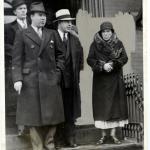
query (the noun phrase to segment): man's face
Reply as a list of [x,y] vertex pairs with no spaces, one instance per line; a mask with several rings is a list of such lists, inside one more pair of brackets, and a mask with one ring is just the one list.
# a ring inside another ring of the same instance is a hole
[[71,30],[72,26],[72,22],[70,21],[60,21],[58,27],[62,32],[69,32]]
[[31,15],[32,24],[37,27],[40,28],[40,27],[44,27],[46,23],[46,14],[42,12],[35,12],[35,13]]
[[26,18],[27,11],[27,7],[26,4],[25,4],[18,6],[14,11],[14,13],[17,17],[18,19],[22,19],[21,20]]
[[112,31],[109,29],[105,29],[107,30],[103,30],[102,33],[102,38],[106,41],[107,41],[111,38],[112,34]]

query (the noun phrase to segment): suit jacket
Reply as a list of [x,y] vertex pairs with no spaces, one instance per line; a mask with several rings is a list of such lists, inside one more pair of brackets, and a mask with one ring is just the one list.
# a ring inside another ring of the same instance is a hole
[[[81,102],[80,89],[79,85],[80,79],[80,72],[83,68],[84,59],[83,58],[83,49],[79,40],[77,37],[69,33],[68,36],[68,41],[67,48],[70,52],[70,56],[72,60],[72,68],[71,66],[73,73],[72,72],[73,93],[73,111],[72,109],[73,118],[71,119],[75,119],[81,116]],[[63,79],[61,80],[65,80],[65,70],[64,68],[63,75]],[[60,42],[62,42],[62,41],[58,32],[57,32]],[[64,53],[64,54],[66,53],[66,49]],[[64,57],[68,57],[67,55]]]
[[23,84],[21,94],[19,95],[19,99],[17,106],[17,124],[21,124],[25,125],[34,126],[53,125],[64,121],[64,114],[62,98],[60,86],[60,80],[61,72],[64,68],[64,59],[63,48],[62,43],[60,43],[57,36],[55,30],[49,30],[45,28],[43,30],[42,39],[40,39],[34,29],[30,26],[29,28],[22,31],[17,32],[16,37],[14,44],[14,48],[12,58],[12,73],[14,82],[22,80]]

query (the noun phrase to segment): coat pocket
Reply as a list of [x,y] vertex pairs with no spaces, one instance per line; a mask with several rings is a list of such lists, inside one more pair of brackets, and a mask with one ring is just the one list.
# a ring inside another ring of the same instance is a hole
[[22,71],[23,74],[29,74],[31,72],[30,68],[24,68]]

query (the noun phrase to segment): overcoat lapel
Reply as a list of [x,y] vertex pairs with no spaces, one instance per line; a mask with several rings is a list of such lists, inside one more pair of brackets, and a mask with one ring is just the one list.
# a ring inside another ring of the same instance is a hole
[[38,56],[39,55],[41,54],[43,50],[46,46],[49,40],[49,33],[48,35],[45,29],[46,28],[43,28],[42,35],[41,44],[39,52]]
[[69,56],[71,52],[70,49],[71,48],[70,43],[70,39],[68,37],[67,43],[67,47],[65,48],[67,48],[65,52],[65,58],[67,59]]
[[30,25],[28,29],[27,29],[25,34],[27,34],[25,35],[29,37],[27,38],[29,38],[33,41],[38,45],[40,46],[41,44],[41,39],[40,38],[31,26]]
[[20,30],[19,25],[17,22],[18,21],[14,21],[12,24],[12,29],[13,27],[14,31],[17,31],[19,28]]
[[77,46],[73,45],[76,43],[74,42],[72,37],[73,36],[69,35],[69,45],[70,45],[72,46],[69,46],[70,48],[71,55],[72,57],[73,69],[75,69],[76,61],[76,56],[74,48]]

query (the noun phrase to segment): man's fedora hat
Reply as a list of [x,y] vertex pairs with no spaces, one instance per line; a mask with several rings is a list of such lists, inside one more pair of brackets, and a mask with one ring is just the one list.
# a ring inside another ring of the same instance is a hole
[[21,5],[26,4],[24,0],[13,0],[12,2],[12,6],[14,10],[15,9]]
[[55,15],[56,19],[56,20],[53,21],[55,22],[60,21],[64,21],[75,20],[75,18],[72,18],[70,14],[70,11],[67,9],[61,9],[57,11]]
[[32,3],[31,3],[29,12],[30,14],[34,12],[39,12],[46,13],[44,6],[42,2],[34,2]]

